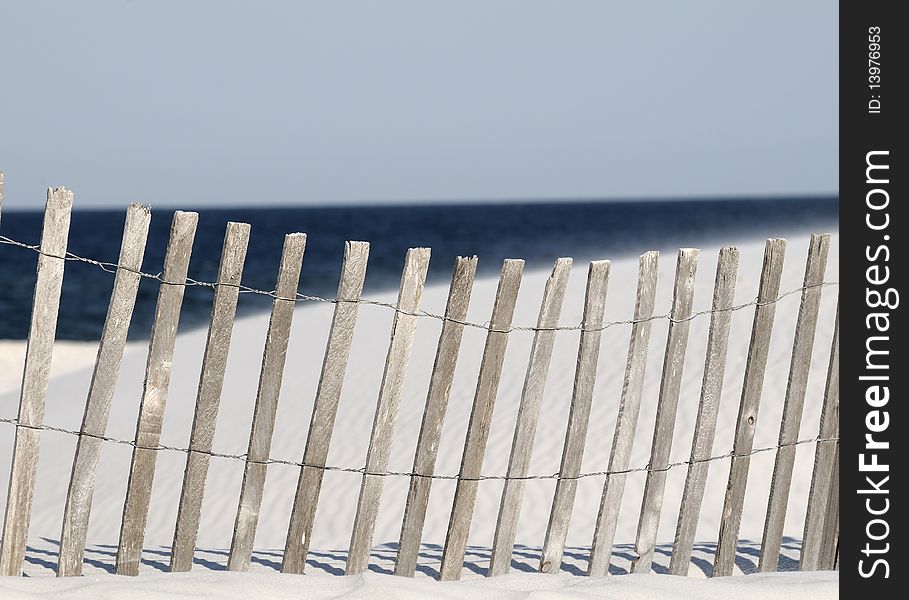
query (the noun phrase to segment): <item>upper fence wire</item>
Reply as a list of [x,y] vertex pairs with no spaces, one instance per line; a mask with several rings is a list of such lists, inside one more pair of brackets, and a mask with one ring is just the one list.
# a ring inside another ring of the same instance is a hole
[[[753,306],[774,304],[789,296],[817,287],[838,286],[836,281],[826,281],[818,284],[798,287],[779,294],[775,299],[761,303],[757,299],[721,309],[707,309],[695,312],[683,319],[674,319],[670,313],[659,314],[643,319],[634,319],[607,321],[595,328],[585,328],[583,321],[577,324],[551,327],[525,326],[512,326],[506,329],[496,329],[491,327],[488,321],[483,323],[459,320],[422,310],[412,312],[400,310],[395,304],[371,299],[345,300],[298,293],[292,298],[279,296],[275,290],[262,290],[243,285],[203,281],[187,277],[184,282],[170,282],[165,280],[160,272],[155,274],[132,269],[117,264],[84,257],[68,252],[63,257],[50,255],[55,258],[79,262],[95,266],[113,275],[119,269],[134,273],[143,278],[154,280],[165,285],[178,285],[216,288],[221,285],[239,287],[239,293],[263,295],[279,300],[298,302],[317,302],[335,304],[342,302],[352,302],[386,308],[405,315],[454,322],[464,326],[498,333],[552,331],[578,331],[593,332],[602,331],[618,325],[631,325],[645,321],[665,320],[677,323],[691,321],[702,316],[718,312],[735,312]],[[39,254],[44,254],[38,245],[29,244],[0,235],[0,243],[29,250]]]

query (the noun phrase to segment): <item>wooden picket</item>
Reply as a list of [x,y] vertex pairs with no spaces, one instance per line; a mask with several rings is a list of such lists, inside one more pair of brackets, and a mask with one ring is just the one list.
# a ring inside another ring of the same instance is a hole
[[819,436],[807,505],[799,567],[803,570],[815,570],[820,568],[822,559],[822,548],[824,537],[832,526],[832,521],[828,523],[828,500],[833,492],[834,467],[837,442],[832,440],[839,431],[839,310],[838,308],[830,354],[824,400],[819,425]]
[[250,228],[249,224],[229,222],[226,229],[207,339],[203,358],[192,429],[178,508],[170,565],[170,570],[175,572],[188,571],[192,564],[212,446],[239,293],[239,289],[249,240]]
[[832,479],[826,505],[826,509],[824,517],[824,526],[817,569],[830,570],[837,566],[839,553],[839,500],[840,496],[839,485],[839,443],[835,447],[832,469]]
[[105,434],[110,410],[141,277],[140,272],[144,255],[151,215],[150,208],[135,203],[128,208],[113,289],[90,385],[82,424],[73,462],[73,468],[64,511],[57,571],[58,576],[81,576],[83,559],[98,462],[100,457],[102,441],[100,437]]
[[688,571],[710,463],[708,459],[712,452],[725,368],[739,256],[737,248],[726,247],[721,249],[718,257],[703,379],[688,471],[681,501],[673,550],[670,562],[670,574],[685,575]]
[[737,421],[733,451],[714,561],[713,576],[727,576],[732,574],[744,501],[750,458],[757,421],[776,307],[775,300],[778,298],[787,241],[777,238],[766,241],[757,301],[756,305]]
[[[572,262],[570,258],[557,259],[544,291],[535,328],[511,326],[525,264],[521,259],[504,260],[489,324],[468,323],[466,319],[477,268],[476,256],[456,259],[436,351],[415,452],[394,569],[395,575],[413,577],[417,567],[441,437],[465,326],[483,327],[486,335],[439,571],[440,580],[456,580],[461,576],[508,342],[514,329],[534,331],[486,575],[501,575],[510,569],[551,358]],[[589,264],[582,320],[579,345],[565,439],[538,570],[551,574],[560,570],[577,491],[594,397],[600,346],[605,328],[622,322],[632,325],[612,443],[590,551],[588,575],[608,574],[619,515],[642,403],[652,321],[669,318],[653,434],[631,570],[648,573],[653,565],[667,474],[681,392],[690,323],[702,313],[693,312],[698,249],[681,249],[677,258],[670,315],[654,315],[659,254],[651,250],[639,258],[635,306],[632,321],[603,323],[610,261],[594,261]],[[757,301],[734,306],[739,253],[734,247],[721,248],[717,262],[698,412],[669,566],[671,574],[688,574],[714,446],[733,310],[755,305],[712,575],[732,575],[786,249],[785,239],[769,239],[765,246]],[[0,556],[0,575],[20,575],[25,554],[61,290],[73,193],[59,188],[49,190],[41,241]],[[58,430],[78,436],[61,529],[57,576],[73,576],[82,572],[96,474],[139,285],[152,212],[137,203],[128,209],[107,313],[79,432]],[[139,572],[175,342],[198,215],[179,211],[173,217],[151,334],[135,439],[133,449],[116,559],[116,573],[135,576]],[[304,573],[331,442],[363,293],[369,250],[367,242],[346,242],[339,285],[283,551],[282,572]],[[228,223],[213,300],[171,552],[171,571],[191,569],[250,232],[249,224]],[[244,473],[227,565],[230,570],[248,570],[255,541],[307,235],[290,233],[285,238],[264,349],[247,454]],[[430,257],[429,248],[411,248],[405,260],[386,358],[346,561],[349,575],[364,572],[369,566],[378,513],[417,325]],[[820,308],[830,235],[812,235],[802,287],[758,569],[776,570],[794,470],[799,435]],[[837,310],[802,541],[801,569],[834,569],[838,557],[839,477],[839,347]],[[3,176],[0,172],[0,208],[3,200]]]
[[2,547],[0,551],[0,575],[20,575],[24,558],[36,478],[40,439],[40,428],[43,424],[53,346],[56,330],[73,198],[73,193],[62,187],[48,190],[37,267],[35,289],[22,384],[3,530]]
[[137,575],[141,558],[156,461],[171,370],[172,359],[191,252],[198,220],[198,213],[177,211],[173,218],[155,315],[151,331],[145,377],[122,521],[116,563],[116,573],[122,575]]
[[321,487],[323,471],[327,458],[349,356],[365,278],[369,251],[369,243],[350,241],[345,244],[343,265],[333,317],[303,457],[304,465],[301,469],[285,545],[282,571],[286,573],[303,573]]
[[605,480],[592,543],[588,567],[588,575],[607,575],[618,519],[618,515],[627,475],[624,471],[628,469],[641,402],[646,363],[656,292],[659,253],[651,250],[640,257],[636,301],[621,399],[618,411],[608,469],[611,474]]
[[678,252],[671,318],[666,345],[651,454],[642,503],[635,545],[637,556],[633,562],[632,572],[649,572],[652,565],[653,557],[661,511],[680,391],[694,297],[695,278],[699,254],[698,249],[683,249]]
[[502,370],[511,325],[524,266],[524,260],[505,259],[500,276],[479,374],[477,386],[465,441],[464,450],[443,553],[440,578],[444,580],[454,580],[460,577],[467,545],[467,539],[472,519],[481,469],[490,427],[494,405]]
[[394,574],[411,577],[415,574],[418,555],[442,428],[463,334],[464,326],[477,267],[477,256],[470,258],[460,257],[456,260],[448,296],[442,329],[440,335],[416,449],[411,480],[403,520]]
[[267,460],[269,455],[295,306],[298,287],[307,237],[302,233],[291,233],[285,237],[265,344],[240,496],[228,561],[228,569],[244,571],[249,569],[267,471]]
[[530,464],[542,398],[552,355],[556,331],[572,262],[571,258],[559,258],[556,263],[545,287],[520,401],[505,482],[501,497],[500,506],[493,543],[488,577],[507,573],[510,568],[519,515],[526,481],[522,478],[527,474]]
[[362,573],[368,564],[375,526],[384,480],[382,473],[387,469],[398,410],[402,394],[411,350],[416,329],[417,315],[422,299],[422,293],[429,265],[430,253],[429,248],[411,248],[407,253],[391,335],[366,460],[366,468],[363,474],[346,566],[346,574]]
[[542,573],[557,572],[561,565],[569,523],[576,495],[577,481],[585,448],[601,341],[609,271],[611,265],[609,261],[592,261],[589,266],[577,363],[570,410],[558,479],[552,504],[539,568]]
[[811,235],[800,306],[797,320],[787,388],[785,397],[777,452],[772,479],[759,564],[759,570],[763,572],[776,571],[782,542],[783,530],[795,459],[796,448],[793,444],[797,441],[800,427],[821,297],[820,285],[824,279],[830,235],[816,235]]

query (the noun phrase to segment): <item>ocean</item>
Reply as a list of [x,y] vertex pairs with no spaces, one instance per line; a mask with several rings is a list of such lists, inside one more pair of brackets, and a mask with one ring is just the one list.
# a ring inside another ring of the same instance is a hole
[[[199,209],[200,217],[188,276],[201,281],[215,280],[225,227],[229,220],[250,223],[251,236],[242,284],[263,290],[273,290],[284,233],[299,231],[309,234],[300,284],[300,293],[332,297],[336,291],[345,239],[371,242],[365,296],[397,287],[407,247],[431,246],[430,282],[447,281],[456,255],[478,255],[480,274],[497,273],[504,258],[525,258],[528,268],[546,268],[556,257],[571,256],[578,260],[616,258],[653,249],[666,251],[685,246],[733,245],[749,238],[782,236],[809,231],[835,231],[839,225],[837,197],[503,203],[385,206],[273,208],[243,207]],[[58,340],[96,340],[100,337],[114,276],[92,265],[67,261],[57,331]],[[23,339],[27,337],[37,255],[26,249],[0,244],[0,339]],[[68,250],[76,255],[116,263],[126,207],[122,210],[74,210]],[[153,274],[161,271],[173,208],[154,211],[142,270]],[[42,213],[38,211],[5,211],[0,222],[0,234],[32,245],[40,240]],[[212,289],[190,286],[185,294],[180,328],[206,327],[211,307]],[[158,290],[154,281],[142,280],[130,332],[130,339],[148,337]],[[241,294],[238,314],[269,310],[269,298],[252,294]]]

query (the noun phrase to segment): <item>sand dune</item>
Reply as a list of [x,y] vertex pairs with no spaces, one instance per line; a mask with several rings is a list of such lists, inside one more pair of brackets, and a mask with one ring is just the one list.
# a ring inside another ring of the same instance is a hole
[[[328,463],[340,467],[360,467],[364,463],[392,316],[387,308],[363,305],[360,314]],[[295,317],[272,451],[275,458],[299,461],[302,455],[331,315],[331,305],[300,305]],[[236,323],[214,446],[217,451],[243,454],[246,450],[268,315],[245,317]],[[557,339],[534,450],[531,473],[556,473],[559,465],[571,393],[578,342],[578,332],[560,332]],[[617,324],[604,332],[592,415],[582,471],[606,469],[621,387],[630,326]],[[441,322],[433,319],[420,319],[392,452],[390,470],[410,470]],[[42,436],[41,459],[29,540],[37,549],[42,539],[59,540],[63,503],[76,439],[49,431]],[[483,471],[488,474],[505,473],[532,335],[528,331],[511,334]],[[799,298],[797,293],[780,299],[754,447],[773,446],[777,440]],[[481,329],[466,329],[440,448],[437,473],[457,473],[485,337]],[[49,388],[46,423],[78,430],[97,344],[68,344],[55,353],[54,373]],[[162,437],[164,445],[187,446],[206,331],[196,330],[179,335]],[[131,448],[124,445],[104,445],[89,529],[89,544],[117,544]],[[241,461],[215,458],[212,462],[203,508],[199,548],[229,547],[243,469]],[[325,477],[311,548],[321,550],[347,549],[361,476],[329,471]],[[753,312],[751,307],[734,313],[725,381],[714,454],[726,454],[731,448]],[[185,457],[178,452],[159,453],[146,541],[149,547],[171,544]],[[697,410],[709,316],[693,320],[671,461],[688,458]],[[255,548],[282,548],[299,470],[293,466],[270,465]],[[110,436],[133,439],[146,356],[144,343],[129,343],[107,428]],[[824,289],[800,438],[816,436],[838,288]],[[660,319],[653,326],[642,409],[631,466],[647,465],[668,322]],[[551,480],[528,481],[516,542],[538,548],[544,537],[555,482]],[[753,458],[741,534],[742,539],[760,540],[774,455],[769,451]],[[567,544],[582,548],[590,544],[603,482],[602,476],[581,479]],[[607,301],[606,321],[631,318],[638,260],[614,260]],[[388,477],[377,523],[375,545],[398,540],[408,482],[405,477]],[[814,452],[812,443],[799,448],[784,535],[800,539]],[[23,342],[3,342],[0,346],[0,417],[15,417]],[[715,541],[729,461],[717,460],[711,468],[697,540]],[[469,543],[480,548],[491,545],[502,482],[482,481]],[[454,488],[453,481],[434,482],[423,539],[428,544],[443,544]],[[756,294],[764,242],[755,240],[742,245],[736,303],[752,301]],[[645,476],[640,473],[629,476],[616,537],[617,543],[633,543]],[[548,271],[525,273],[514,324],[534,325]],[[685,474],[685,467],[670,470],[658,541],[671,543]],[[578,324],[582,308],[587,264],[575,263],[560,323]],[[695,299],[695,311],[710,308],[717,248],[702,249]],[[782,290],[801,286],[808,236],[790,238]],[[496,279],[483,278],[476,282],[468,318],[481,324],[489,319]],[[662,254],[656,313],[669,312],[675,254]],[[14,428],[0,424],[0,480],[7,478]],[[424,294],[424,310],[442,314],[448,286],[431,285]],[[838,279],[837,238],[833,239],[826,280]],[[394,302],[394,293],[374,298]]]

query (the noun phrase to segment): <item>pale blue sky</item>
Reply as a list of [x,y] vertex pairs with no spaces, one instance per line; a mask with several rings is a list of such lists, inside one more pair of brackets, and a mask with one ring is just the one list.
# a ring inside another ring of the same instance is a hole
[[0,169],[6,172],[6,207],[40,207],[46,186],[65,185],[75,190],[79,206],[122,206],[133,200],[160,206],[555,198],[599,198],[836,193],[837,187],[837,3],[828,1],[667,1],[654,2],[487,0],[197,2],[0,1]]

